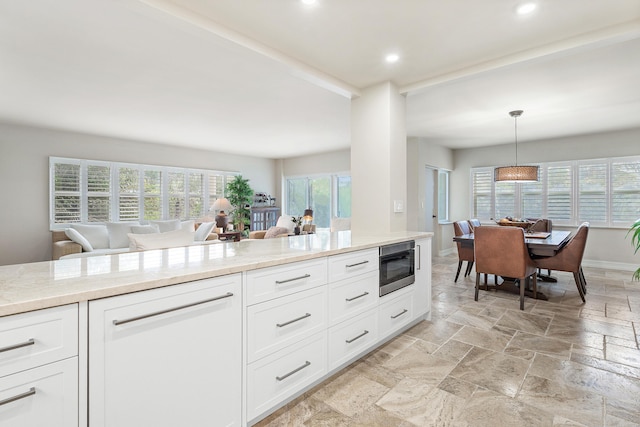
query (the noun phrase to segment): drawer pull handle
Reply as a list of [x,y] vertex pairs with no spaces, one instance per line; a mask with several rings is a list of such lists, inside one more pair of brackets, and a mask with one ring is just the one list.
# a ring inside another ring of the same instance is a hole
[[395,319],[408,312],[408,310],[407,309],[403,309],[403,311],[398,314],[394,316],[393,314],[391,317],[393,319]]
[[147,314],[143,315],[122,320],[113,320],[113,325],[120,325],[164,314],[199,305],[214,301],[231,297],[234,293],[228,292],[226,294],[205,300],[176,307]]
[[344,340],[347,342],[345,343],[349,343],[349,344],[361,338],[369,333],[369,331],[365,330],[364,331],[364,332],[357,336],[351,339]]
[[305,361],[305,363],[301,366],[297,368],[282,376],[276,376],[276,380],[278,381],[282,381],[292,375],[311,365],[311,362],[307,361]]
[[369,293],[368,292],[364,292],[363,294],[350,298],[348,298],[344,299],[348,302],[350,302],[365,296],[369,295]]
[[20,348],[29,346],[35,344],[35,340],[32,338],[27,341],[25,341],[25,342],[7,346],[2,348],[0,348],[0,353]]
[[0,406],[2,406],[21,399],[31,396],[36,394],[36,391],[34,387],[31,387],[28,391],[14,396],[0,401]]
[[305,315],[299,317],[292,320],[288,321],[284,323],[279,323],[275,325],[278,327],[283,327],[296,322],[302,320],[311,316],[311,314],[310,313],[306,313]]
[[311,275],[310,274],[306,274],[301,276],[289,279],[283,280],[279,280],[281,281],[276,280],[276,284],[282,284],[286,283],[303,279],[311,277]]
[[345,265],[346,268],[350,268],[362,265],[370,262],[367,260],[353,264],[349,264]]

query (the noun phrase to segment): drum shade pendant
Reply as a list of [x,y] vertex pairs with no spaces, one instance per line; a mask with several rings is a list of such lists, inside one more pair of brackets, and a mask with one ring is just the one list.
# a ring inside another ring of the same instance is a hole
[[524,110],[515,110],[508,113],[509,115],[514,118],[515,124],[515,166],[496,167],[494,171],[494,181],[509,182],[535,182],[539,180],[539,166],[518,166],[517,151],[517,120],[522,114]]

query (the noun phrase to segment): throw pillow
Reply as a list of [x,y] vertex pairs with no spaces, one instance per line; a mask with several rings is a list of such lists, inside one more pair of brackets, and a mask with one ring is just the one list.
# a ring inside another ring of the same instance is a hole
[[113,249],[120,248],[125,248],[129,246],[129,240],[127,234],[132,232],[132,226],[136,226],[139,224],[136,222],[122,222],[118,223],[106,223],[109,239],[109,248]]
[[132,226],[131,229],[131,233],[136,234],[149,234],[158,233],[160,232],[158,226],[154,224],[150,224],[152,225]]
[[211,232],[214,226],[215,226],[215,222],[204,222],[206,223],[201,223],[195,232],[194,241],[205,241]]
[[194,240],[194,233],[184,230],[176,230],[163,233],[147,234],[137,234],[129,233],[128,236],[130,243],[129,248],[133,251],[170,248],[174,247],[187,246],[193,244]]
[[81,245],[84,252],[89,252],[93,251],[93,248],[88,240],[83,237],[77,230],[70,228],[65,229],[65,233],[68,238],[72,241]]
[[282,234],[289,234],[289,230],[286,228],[282,227],[272,226],[267,231],[264,236],[264,239],[274,238]]
[[294,232],[295,224],[292,220],[291,222],[291,216],[283,214],[278,219],[276,225],[276,227],[282,227],[287,228],[287,229],[289,233],[293,233]]
[[150,224],[158,226],[160,233],[171,231],[178,230],[181,228],[181,223],[179,219],[175,219],[173,220],[154,220],[150,221],[149,220]]
[[70,228],[74,229],[82,235],[91,245],[93,249],[109,249],[109,237],[106,225],[97,225],[75,224],[71,224]]
[[192,232],[196,231],[195,230],[195,221],[193,220],[187,220],[185,221],[181,221],[180,226],[179,228]]

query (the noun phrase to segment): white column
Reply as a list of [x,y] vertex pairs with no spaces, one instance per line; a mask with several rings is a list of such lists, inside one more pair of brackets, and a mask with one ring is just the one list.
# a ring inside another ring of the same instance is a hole
[[351,227],[352,231],[371,232],[384,232],[406,230],[407,224],[407,195],[406,158],[405,97],[399,93],[397,88],[392,82],[386,82],[364,90],[359,98],[352,100],[351,107],[351,167],[352,189],[352,212]]

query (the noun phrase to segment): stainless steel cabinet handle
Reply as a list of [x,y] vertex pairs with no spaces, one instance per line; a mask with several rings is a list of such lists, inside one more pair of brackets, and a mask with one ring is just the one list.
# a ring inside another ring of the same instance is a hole
[[408,312],[408,310],[407,309],[403,309],[403,311],[398,314],[394,316],[392,314],[391,318],[394,319],[399,317],[404,314]]
[[36,391],[34,387],[31,387],[28,391],[9,398],[0,401],[0,406],[2,406],[21,399],[31,396],[36,394]]
[[292,320],[288,321],[284,323],[279,323],[275,325],[278,327],[283,327],[298,321],[302,320],[311,316],[311,314],[310,313],[306,313],[305,315],[299,317]]
[[364,260],[366,261],[358,262],[359,263],[345,265],[346,268],[350,268],[365,264],[369,262],[368,260]]
[[224,295],[223,295],[205,300],[176,307],[147,314],[126,319],[122,320],[113,320],[113,325],[120,325],[135,321],[136,321],[168,313],[199,305],[214,301],[231,297],[234,293],[228,292]]
[[345,301],[350,302],[352,301],[368,295],[370,294],[368,292],[364,292],[363,294],[350,298],[346,298]]
[[311,275],[309,274],[305,274],[305,275],[289,279],[283,280],[280,281],[276,280],[276,284],[282,284],[290,282],[307,278],[311,277]]
[[281,381],[298,372],[307,367],[311,365],[311,362],[307,361],[304,362],[306,363],[301,366],[282,376],[276,376],[276,380]]
[[2,348],[0,348],[0,353],[20,348],[29,346],[35,344],[35,340],[32,338],[27,341],[20,343],[12,345],[7,346]]
[[418,249],[418,265],[417,270],[421,270],[421,247],[420,245],[416,245]]
[[344,340],[347,342],[345,343],[351,343],[361,338],[369,333],[369,331],[365,330],[364,331],[364,332],[357,336],[351,339]]

